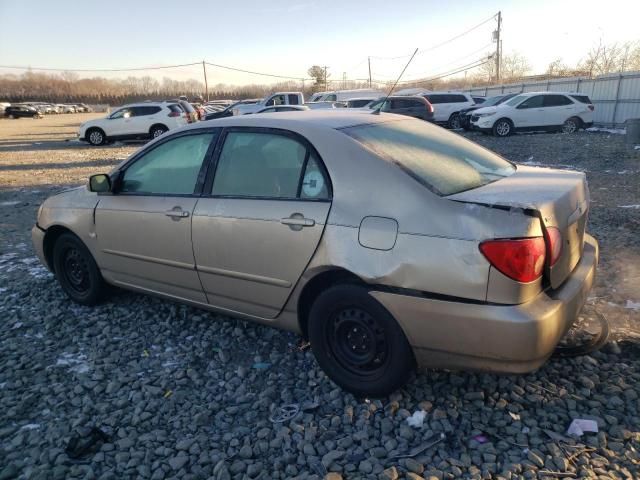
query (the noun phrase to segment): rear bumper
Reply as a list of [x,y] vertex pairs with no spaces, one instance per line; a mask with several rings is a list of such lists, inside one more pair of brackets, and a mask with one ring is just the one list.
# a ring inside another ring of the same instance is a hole
[[585,301],[594,282],[599,253],[598,242],[586,233],[583,256],[569,278],[556,290],[542,292],[531,301],[517,305],[500,305],[476,304],[448,301],[383,292],[371,292],[373,296],[385,306],[401,325],[414,349],[419,366],[434,368],[485,370],[506,373],[523,373],[537,369],[551,356],[557,344],[574,322]]

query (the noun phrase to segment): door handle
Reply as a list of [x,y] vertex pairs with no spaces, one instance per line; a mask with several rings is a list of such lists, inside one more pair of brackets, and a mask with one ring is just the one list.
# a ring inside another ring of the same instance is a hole
[[312,219],[302,217],[289,217],[287,218],[282,218],[280,221],[282,224],[292,226],[306,227],[310,227],[315,225],[315,221]]
[[176,218],[185,218],[189,216],[189,212],[183,210],[179,207],[174,207],[174,209],[165,211],[165,215],[169,217]]

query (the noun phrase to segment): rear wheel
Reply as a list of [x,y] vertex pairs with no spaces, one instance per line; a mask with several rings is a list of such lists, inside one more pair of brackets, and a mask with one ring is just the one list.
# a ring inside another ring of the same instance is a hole
[[99,302],[105,292],[106,286],[98,267],[89,251],[79,238],[70,233],[63,233],[56,241],[53,251],[53,265],[55,274],[63,290],[75,302],[86,305],[93,305]]
[[150,134],[152,138],[156,138],[162,135],[168,131],[168,128],[162,125],[156,125],[151,128],[150,133]]
[[106,141],[106,136],[104,133],[104,131],[98,128],[93,128],[88,130],[85,134],[88,142],[92,145],[97,146],[103,145]]
[[450,116],[448,123],[449,128],[454,129],[459,129],[461,126],[461,122],[459,114],[455,113]]
[[580,128],[581,124],[580,120],[576,117],[572,117],[572,118],[567,119],[564,123],[562,127],[562,132],[565,133],[574,133]]
[[412,350],[401,328],[389,312],[369,294],[368,288],[358,285],[337,285],[320,294],[312,305],[309,317],[309,337],[313,352],[318,362],[327,375],[339,386],[357,396],[383,397],[402,387],[406,383],[415,369],[415,362]]
[[500,119],[495,122],[492,129],[493,135],[501,137],[505,137],[510,135],[513,130],[513,125],[511,121],[507,119]]

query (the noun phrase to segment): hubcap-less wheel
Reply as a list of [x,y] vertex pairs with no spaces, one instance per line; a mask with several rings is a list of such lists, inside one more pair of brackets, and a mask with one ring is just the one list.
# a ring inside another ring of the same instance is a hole
[[575,120],[571,119],[568,119],[563,125],[562,129],[563,133],[573,133],[577,131],[578,127]]
[[68,286],[73,289],[76,293],[82,295],[86,294],[90,287],[90,276],[88,264],[84,255],[76,248],[70,247],[63,253],[63,268],[61,273],[65,278],[68,283]]
[[496,133],[500,136],[506,136],[510,134],[511,128],[509,122],[505,121],[499,121],[497,125],[496,126]]
[[95,130],[90,133],[89,138],[89,142],[94,145],[99,145],[103,143],[104,137],[102,133],[99,131]]
[[388,354],[388,347],[383,327],[367,312],[359,308],[341,309],[334,314],[330,320],[332,328],[326,330],[330,338],[328,343],[337,361],[346,369],[359,375],[373,373],[383,365]]
[[449,125],[451,129],[459,129],[460,127],[460,119],[458,115],[454,115],[450,118],[449,123]]

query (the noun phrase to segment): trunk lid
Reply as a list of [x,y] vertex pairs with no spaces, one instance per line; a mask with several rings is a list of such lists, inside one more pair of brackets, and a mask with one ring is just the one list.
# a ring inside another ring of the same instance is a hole
[[449,200],[493,206],[521,208],[531,211],[540,218],[543,228],[557,227],[562,235],[562,251],[556,263],[551,267],[547,256],[545,274],[552,288],[558,288],[573,270],[582,256],[584,235],[588,216],[589,194],[585,174],[581,172],[522,166],[518,166],[516,171],[513,175],[475,189],[448,196]]

